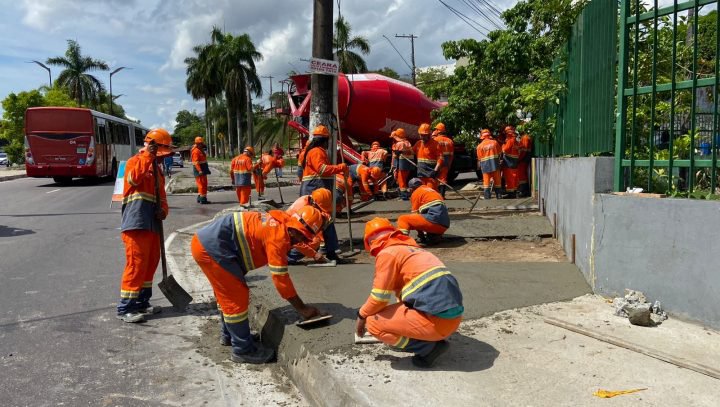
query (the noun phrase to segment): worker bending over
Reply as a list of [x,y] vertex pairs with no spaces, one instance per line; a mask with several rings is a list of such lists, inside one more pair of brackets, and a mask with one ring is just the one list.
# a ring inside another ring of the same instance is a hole
[[[323,224],[322,231],[331,222],[332,200],[332,192],[324,188],[320,188],[313,191],[311,195],[305,195],[298,198],[285,212],[291,216],[301,212],[303,208],[309,206],[319,210],[323,218]],[[322,254],[318,252],[318,249],[323,242],[321,234],[316,234],[313,238],[311,242],[294,245],[288,254],[288,262],[291,264],[297,264],[302,258],[306,257],[310,258],[319,263],[324,263],[328,261]]]
[[519,145],[516,139],[516,134],[513,126],[508,126],[504,128],[505,137],[505,141],[502,146],[503,158],[503,175],[505,179],[505,192],[507,198],[517,198],[518,180],[517,168],[519,161]]
[[[438,180],[446,184],[448,183],[448,175],[451,168],[454,157],[454,143],[451,137],[446,133],[446,129],[444,123],[440,122],[435,127],[433,135],[435,135],[434,139],[438,142],[443,159],[438,175]],[[438,187],[443,199],[445,196],[447,186],[441,183]]]
[[[341,214],[345,207],[346,203],[353,204],[353,197],[352,183],[349,179],[347,183],[345,179],[342,175],[336,175],[336,184],[335,186],[337,194],[336,195],[336,214]],[[345,198],[347,195],[347,200]]]
[[123,181],[123,193],[121,237],[125,246],[126,264],[121,281],[120,300],[117,307],[117,318],[129,323],[145,322],[145,315],[159,313],[160,307],[150,305],[153,277],[160,258],[160,235],[161,221],[165,219],[169,212],[164,185],[164,178],[156,162],[172,154],[170,135],[164,128],[152,129],[146,136],[144,148],[127,161]]
[[241,205],[247,205],[249,202],[252,188],[251,183],[251,176],[253,169],[254,148],[250,146],[246,146],[242,153],[235,157],[231,162],[230,171],[230,175],[232,183],[235,187],[238,200]]
[[484,199],[490,199],[493,188],[498,199],[500,195],[501,180],[500,173],[500,162],[501,148],[499,143],[492,138],[491,132],[487,129],[483,129],[480,136],[481,141],[477,148],[477,169],[482,172],[483,180]]
[[250,271],[266,265],[271,273],[272,280],[280,296],[287,300],[305,320],[322,314],[317,308],[306,305],[298,295],[288,273],[287,254],[292,245],[311,241],[323,225],[322,215],[313,207],[306,207],[292,217],[283,211],[273,210],[267,213],[251,212],[237,212],[220,217],[198,230],[192,239],[191,248],[193,257],[211,284],[220,310],[221,345],[232,345],[231,361],[257,364],[270,362],[274,357],[274,351],[255,342],[251,335],[248,317],[249,289],[244,276]]
[[403,128],[399,128],[391,133],[390,137],[394,140],[392,151],[393,155],[390,172],[395,176],[396,182],[399,188],[399,198],[403,200],[409,200],[409,194],[407,190],[407,185],[411,171],[414,167],[412,161],[415,157],[410,143]]
[[417,177],[426,185],[437,190],[437,178],[440,167],[443,165],[443,157],[441,152],[439,143],[431,138],[431,134],[430,125],[426,123],[422,123],[419,127],[418,132],[420,136],[420,140],[416,142],[413,147],[413,151],[417,158]]
[[[363,164],[354,164],[349,167],[350,183],[358,185],[359,190],[362,201],[367,201],[375,194],[380,193],[380,187],[379,182],[382,178],[383,174],[381,169],[377,167],[369,167]],[[372,189],[370,185],[371,180],[374,185]]]
[[418,239],[420,243],[429,244],[434,244],[438,243],[441,237],[449,227],[450,220],[447,208],[441,195],[435,190],[425,185],[417,178],[413,178],[409,183],[409,188],[411,192],[411,196],[412,214],[402,215],[397,219],[398,229],[408,236],[411,230],[416,230],[418,235]]
[[[375,218],[366,224],[364,237],[365,249],[376,258],[374,278],[370,295],[358,312],[356,324],[356,335],[363,336],[365,330],[384,343],[399,350],[414,353],[412,363],[418,367],[432,367],[437,358],[448,349],[449,343],[444,340],[458,329],[464,310],[459,284],[442,262],[434,255],[420,248],[414,240],[393,227],[389,220],[382,218]],[[389,304],[394,294],[398,302]]]
[[379,168],[381,171],[384,167],[387,155],[387,151],[381,147],[379,142],[376,141],[371,144],[371,150],[363,152],[368,166],[372,168],[375,167]]
[[204,151],[206,147],[204,143],[204,139],[201,137],[196,137],[194,141],[194,145],[191,151],[191,159],[193,167],[193,175],[194,175],[198,191],[197,202],[203,204],[207,204],[212,203],[207,200],[207,195],[208,183],[207,176],[211,174],[207,161],[207,157]]

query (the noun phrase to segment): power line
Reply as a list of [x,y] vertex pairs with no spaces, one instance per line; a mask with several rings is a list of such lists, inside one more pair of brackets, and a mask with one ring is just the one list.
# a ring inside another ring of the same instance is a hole
[[390,44],[392,47],[401,58],[410,70],[412,70],[412,66],[407,62],[399,51],[388,37],[384,35],[382,35]]
[[499,25],[498,25],[496,21],[486,15],[484,11],[477,5],[467,0],[462,0],[462,2],[466,4],[470,9],[474,11],[488,22],[493,25],[498,29],[502,29],[503,28]]
[[415,60],[414,43],[414,39],[419,38],[412,33],[408,35],[402,34],[404,35],[400,35],[396,34],[395,37],[398,38],[409,38],[411,42],[411,50],[412,74],[412,78],[413,86],[416,86],[416,69]]
[[491,3],[487,0],[475,0],[476,2],[480,2],[486,5],[488,9],[499,17],[501,17],[501,16],[503,12],[497,8]]
[[450,6],[442,0],[437,0],[442,4],[462,20],[472,28],[479,33],[484,36],[486,36],[486,33],[484,33],[477,28],[476,25],[481,28],[487,32],[492,31],[467,16],[461,12]]

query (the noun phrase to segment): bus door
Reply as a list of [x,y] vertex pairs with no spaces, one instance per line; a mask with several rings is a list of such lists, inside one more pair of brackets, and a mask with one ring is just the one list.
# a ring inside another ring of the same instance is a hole
[[110,173],[110,163],[111,157],[108,126],[106,120],[102,118],[96,118],[97,122],[96,145],[97,162],[96,162],[98,174],[106,175]]

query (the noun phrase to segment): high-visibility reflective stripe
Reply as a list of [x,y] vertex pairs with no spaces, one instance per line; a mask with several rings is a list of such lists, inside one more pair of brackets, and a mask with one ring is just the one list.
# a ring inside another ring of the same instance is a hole
[[123,198],[123,204],[126,204],[133,201],[140,200],[148,201],[149,202],[154,203],[156,202],[155,195],[153,194],[146,193],[140,192],[136,192],[134,193],[129,195]]
[[281,275],[288,274],[288,267],[286,266],[280,266],[268,264],[268,268],[274,276],[275,275]]
[[418,158],[418,163],[428,164],[432,164],[433,165],[437,163],[437,160],[433,160],[429,159]]
[[518,159],[519,157],[519,155],[515,155],[507,153],[504,155],[507,157]]
[[498,159],[500,157],[497,155],[491,155],[493,156],[489,156],[481,157],[481,161],[486,161],[494,159]]
[[404,234],[407,235],[409,235],[409,230],[405,229],[397,229],[400,231]]
[[236,323],[240,323],[248,319],[248,312],[246,311],[238,314],[223,314],[223,319],[225,323],[235,324]]
[[393,346],[394,347],[398,348],[403,349],[406,347],[409,342],[409,339],[411,338],[401,336],[398,340]]
[[139,297],[139,291],[121,290],[120,295],[121,299],[135,299]]
[[152,281],[147,281],[143,283],[142,288],[151,288],[152,286]]
[[438,205],[445,205],[443,201],[439,200],[434,200],[420,207],[419,210],[421,212],[433,206]]
[[371,291],[371,296],[375,299],[382,302],[389,302],[392,297],[393,291],[389,290],[373,289]]
[[318,171],[318,175],[322,174],[324,173],[327,166],[328,165],[324,164],[320,167],[319,173]]
[[322,176],[315,174],[317,175],[312,175],[304,176],[302,179],[302,181],[310,181],[319,179],[326,180],[333,180],[335,177],[331,175],[332,176]]
[[255,268],[249,246],[244,234],[244,220],[240,213],[235,212],[233,216],[238,244],[241,251],[241,255],[245,268],[245,272],[249,272]]
[[409,295],[417,290],[421,287],[433,280],[442,276],[452,274],[443,266],[436,266],[422,273],[416,277],[403,287],[401,296],[403,300]]
[[132,186],[136,186],[139,184],[133,179],[132,174],[133,174],[131,170],[127,175],[126,178],[128,183]]

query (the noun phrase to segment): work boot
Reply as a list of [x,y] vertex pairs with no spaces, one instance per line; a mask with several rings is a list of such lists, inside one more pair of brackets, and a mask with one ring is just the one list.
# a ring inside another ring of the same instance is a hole
[[[223,346],[231,346],[231,340],[230,336],[221,335],[220,338],[220,345]],[[259,333],[252,333],[251,335],[254,342],[255,343],[260,343],[261,341],[261,337]]]
[[201,197],[199,194],[196,198],[196,202],[199,203],[201,203]]
[[129,323],[137,323],[146,322],[145,315],[138,312],[127,312],[129,313],[121,314],[117,314],[116,317],[124,322]]
[[146,308],[142,308],[138,310],[138,313],[145,315],[153,315],[162,312],[162,308],[161,307],[156,305],[157,306],[147,306]]
[[426,242],[427,245],[434,245],[439,244],[442,240],[442,235],[440,234],[435,234],[427,233],[426,236],[427,241]]
[[202,204],[211,204],[211,202],[207,200],[207,197],[201,197],[200,202]]
[[254,351],[241,354],[231,353],[231,360],[236,363],[262,364],[271,362],[275,357],[275,353],[274,349],[266,348],[259,343],[255,345],[255,349]]
[[485,188],[483,194],[483,199],[486,200],[490,200],[492,196],[492,190],[489,188]]
[[444,340],[436,342],[433,348],[428,354],[423,356],[419,355],[416,355],[412,357],[411,361],[414,366],[421,368],[431,368],[434,364],[437,358],[448,350],[449,346],[450,346],[448,342]]
[[428,239],[426,234],[425,233],[425,232],[418,231],[417,234],[417,242],[421,244],[425,244],[428,243]]

